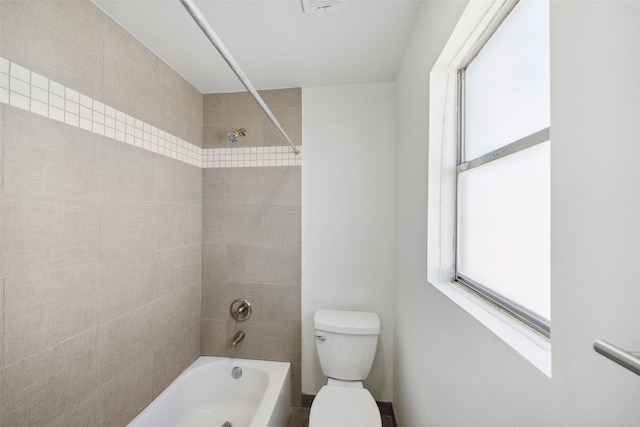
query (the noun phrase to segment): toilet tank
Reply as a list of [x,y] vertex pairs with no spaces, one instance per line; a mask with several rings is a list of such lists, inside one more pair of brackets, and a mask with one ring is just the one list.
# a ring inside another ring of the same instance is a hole
[[317,351],[323,373],[328,377],[341,380],[356,381],[365,380],[368,376],[374,361],[380,329],[380,320],[376,313],[351,311],[321,309],[316,311],[314,318]]

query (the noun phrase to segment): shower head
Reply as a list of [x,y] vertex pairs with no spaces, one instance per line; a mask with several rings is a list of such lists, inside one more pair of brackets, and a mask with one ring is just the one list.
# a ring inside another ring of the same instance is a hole
[[246,129],[242,128],[227,134],[226,137],[229,142],[233,143],[237,142],[240,137],[244,137],[246,134]]

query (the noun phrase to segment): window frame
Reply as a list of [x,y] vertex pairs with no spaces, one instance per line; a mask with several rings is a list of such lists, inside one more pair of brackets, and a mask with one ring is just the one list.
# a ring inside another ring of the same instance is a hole
[[[489,152],[470,160],[465,157],[466,117],[465,93],[467,69],[521,1],[517,0],[503,10],[503,16],[491,26],[474,46],[469,55],[457,71],[456,104],[456,166],[455,177],[456,199],[457,201],[458,179],[462,172],[481,166],[546,142],[550,140],[550,127],[544,128],[517,140],[509,142]],[[454,275],[453,279],[500,309],[515,317],[546,337],[550,336],[550,322],[546,319],[533,311],[515,302],[486,286],[459,272],[457,264],[458,251],[457,246],[457,228],[459,208],[456,201],[455,211],[455,224],[453,248],[454,248],[453,269]]]
[[[551,378],[551,342],[550,335],[484,297],[472,288],[456,280],[456,252],[457,172],[457,146],[459,135],[463,131],[458,126],[458,116],[465,113],[459,108],[458,71],[468,65],[491,37],[517,4],[519,0],[470,0],[458,23],[433,66],[429,75],[429,114],[427,232],[427,282],[474,319],[484,326],[548,377]],[[551,134],[550,128],[545,131]]]

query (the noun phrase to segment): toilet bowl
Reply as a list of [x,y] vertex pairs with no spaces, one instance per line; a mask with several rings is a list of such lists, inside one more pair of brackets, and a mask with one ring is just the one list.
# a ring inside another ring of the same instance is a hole
[[310,413],[309,423],[309,427],[381,427],[382,423],[380,413],[377,405],[374,399],[367,389],[361,386],[359,388],[331,385],[324,385],[314,399]]
[[362,381],[367,378],[374,361],[381,322],[375,313],[335,310],[318,310],[314,316],[316,347],[323,373],[328,377],[327,384],[321,388],[312,403],[308,427],[382,427],[382,422],[378,407],[372,395],[363,385]]

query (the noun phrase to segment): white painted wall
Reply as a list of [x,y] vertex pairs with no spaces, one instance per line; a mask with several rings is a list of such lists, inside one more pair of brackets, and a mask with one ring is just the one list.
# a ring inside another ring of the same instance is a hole
[[397,97],[395,323],[394,364],[394,406],[400,427],[475,425],[480,426],[640,426],[640,378],[592,351],[593,340],[603,338],[628,349],[640,349],[640,180],[640,169],[635,165],[640,157],[636,123],[640,114],[640,86],[637,79],[640,56],[636,41],[640,40],[640,3],[624,1],[552,2],[551,10],[552,246],[552,379],[545,376],[426,281],[427,155],[429,72],[465,6],[464,2],[430,1],[423,3],[396,82]]
[[377,400],[388,401],[392,399],[394,240],[395,88],[394,83],[330,87],[304,88],[302,94],[304,156],[302,196],[302,392],[314,394],[327,382],[321,371],[315,349],[313,322],[313,314],[318,307],[377,312],[381,320],[381,333],[374,367],[365,385]]

